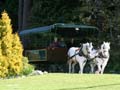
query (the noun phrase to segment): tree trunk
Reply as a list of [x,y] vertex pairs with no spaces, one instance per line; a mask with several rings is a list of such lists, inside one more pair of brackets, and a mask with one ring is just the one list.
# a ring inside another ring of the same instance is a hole
[[18,33],[21,29],[22,30],[23,17],[23,0],[19,0],[19,4],[18,13]]
[[26,29],[28,24],[27,22],[30,12],[30,10],[31,0],[24,0],[24,4],[23,13],[23,18],[22,29]]

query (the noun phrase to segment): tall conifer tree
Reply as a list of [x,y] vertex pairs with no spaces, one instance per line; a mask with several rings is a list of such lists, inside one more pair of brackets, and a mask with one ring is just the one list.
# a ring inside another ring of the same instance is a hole
[[19,36],[17,34],[13,34],[12,31],[11,19],[9,18],[8,14],[4,11],[2,14],[2,16],[0,20],[0,77],[4,77],[14,75],[19,75],[22,70],[23,65],[22,60],[22,56],[23,58],[22,54],[23,50],[22,45],[20,41]]

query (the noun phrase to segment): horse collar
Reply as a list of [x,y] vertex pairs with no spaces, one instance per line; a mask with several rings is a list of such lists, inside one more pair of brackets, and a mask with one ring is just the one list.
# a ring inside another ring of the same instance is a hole
[[101,58],[108,58],[108,57],[103,55],[102,53],[103,52],[99,53],[98,57]]
[[79,56],[83,56],[87,58],[89,57],[83,53],[82,48],[83,47],[81,47],[78,54]]

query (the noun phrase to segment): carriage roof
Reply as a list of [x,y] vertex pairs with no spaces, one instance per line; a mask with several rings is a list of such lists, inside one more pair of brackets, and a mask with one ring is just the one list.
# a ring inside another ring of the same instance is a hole
[[29,29],[24,30],[19,33],[19,35],[24,35],[32,33],[44,32],[48,32],[52,30],[52,29],[59,28],[69,28],[67,29],[73,28],[78,29],[76,28],[80,29],[89,30],[87,29],[92,30],[94,30],[98,31],[98,28],[94,26],[85,25],[81,24],[80,25],[76,24],[78,25],[74,24],[69,24],[61,23],[57,23],[52,25],[40,27]]

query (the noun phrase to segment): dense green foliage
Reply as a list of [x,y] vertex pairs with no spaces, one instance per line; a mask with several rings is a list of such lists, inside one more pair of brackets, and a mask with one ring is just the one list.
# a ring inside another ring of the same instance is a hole
[[[34,0],[31,9],[31,13],[29,17],[30,28],[31,27],[40,26],[52,24],[57,22],[72,23],[81,23],[92,24],[97,26],[101,29],[104,30],[108,29],[112,26],[116,26],[114,27],[119,28],[120,24],[119,25],[120,20],[119,15],[120,15],[118,11],[118,10],[120,6],[120,1],[118,0],[108,0],[110,1],[102,0],[66,0],[68,1],[62,0],[51,0],[53,1],[47,0],[43,1],[45,0],[40,1],[38,0]],[[89,20],[91,15],[93,15],[92,18],[92,20]]]
[[28,63],[28,58],[27,57],[23,57],[22,62],[23,60],[23,69],[21,74],[24,75],[28,75],[33,72],[35,67],[32,65]]
[[[28,23],[29,21],[29,27],[33,27],[47,25],[52,24],[57,22],[74,23],[85,23],[89,24],[94,22],[94,25],[96,25],[99,27],[104,27],[102,28],[103,30],[110,29],[112,26],[116,31],[116,29],[119,30],[120,28],[120,14],[119,10],[120,6],[120,1],[118,0],[66,0],[68,1],[62,0],[29,0],[27,1],[31,2],[30,11],[27,12],[30,12],[28,18],[29,18]],[[18,4],[21,4],[17,1],[23,1],[21,0],[14,1],[8,0],[1,0],[0,3],[1,9],[0,7],[0,12],[4,11],[2,10],[7,10],[12,19],[13,25],[15,28],[16,29],[17,29],[18,23]],[[89,22],[88,18],[92,13],[96,14],[97,11],[98,13],[99,11],[97,19],[93,18],[94,20],[91,22]]]

